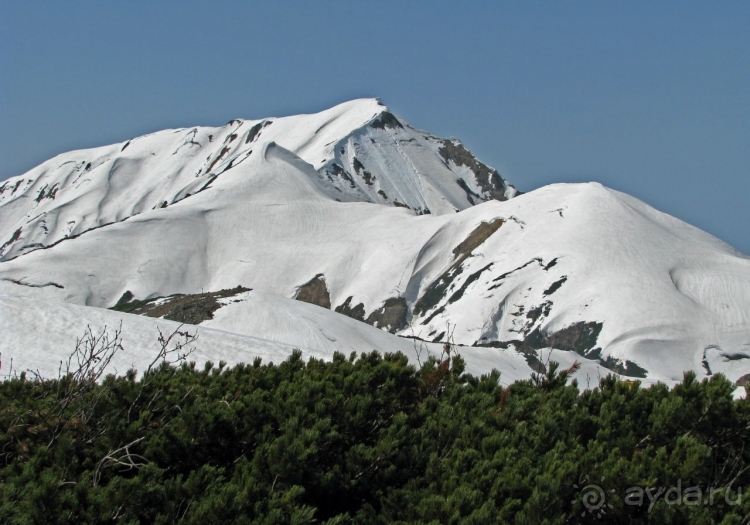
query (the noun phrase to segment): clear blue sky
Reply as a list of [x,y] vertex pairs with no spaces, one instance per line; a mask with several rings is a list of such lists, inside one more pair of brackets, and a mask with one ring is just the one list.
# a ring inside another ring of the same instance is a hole
[[439,135],[458,137],[477,155],[525,192],[551,182],[596,181],[631,194],[721,238],[748,254],[750,248],[750,2],[418,2],[346,2],[34,2],[1,2],[0,12],[0,180],[23,172],[54,155],[68,150],[103,145],[167,127],[223,124],[233,118],[256,118],[317,111],[351,98],[377,96],[411,124]]

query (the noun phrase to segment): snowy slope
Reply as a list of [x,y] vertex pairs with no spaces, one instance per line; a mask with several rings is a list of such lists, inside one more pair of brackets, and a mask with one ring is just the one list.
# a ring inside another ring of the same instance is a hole
[[0,260],[7,260],[93,229],[128,219],[145,211],[172,205],[206,189],[275,142],[313,166],[326,192],[337,200],[369,202],[409,207],[416,213],[452,213],[491,198],[506,199],[517,193],[495,171],[474,159],[458,141],[439,139],[401,122],[375,99],[363,99],[342,104],[321,113],[255,121],[233,120],[223,127],[165,130],[114,145],[62,154],[23,175],[9,179],[0,185]]
[[[448,321],[456,326],[455,339],[468,344],[541,338],[535,345],[544,347],[556,340],[557,347],[581,351],[594,358],[601,348],[601,359],[611,358],[626,367],[629,360],[647,372],[677,381],[687,369],[706,374],[722,371],[734,380],[750,372],[750,260],[724,243],[633,198],[597,184],[552,185],[504,203],[487,203],[463,213],[481,215],[484,221],[503,220],[502,226],[460,265],[454,268],[455,278],[433,306],[417,318],[428,334],[438,333]],[[433,258],[426,252],[425,281],[435,282],[435,267],[445,271],[452,265],[444,247],[436,248]],[[596,334],[594,342],[586,343],[586,329]],[[416,293],[424,296],[424,286]]]
[[[486,367],[512,370],[508,355],[521,362],[519,378],[544,361],[545,349],[553,346],[555,359],[566,363],[581,360],[590,374],[604,367],[631,376],[676,381],[686,369],[705,375],[722,372],[735,381],[750,373],[750,259],[715,238],[626,195],[595,184],[558,184],[520,195],[458,146],[413,129],[372,100],[349,102],[318,114],[252,122],[233,121],[223,128],[166,131],[111,147],[65,154],[6,184],[0,203],[0,232],[7,238],[0,273],[5,293],[61,308],[114,306],[128,291],[137,300],[245,286],[254,291],[237,303],[230,301],[200,326],[330,355],[334,350],[366,349],[403,340],[331,311],[337,311],[404,336],[444,342],[449,333]],[[29,329],[26,323],[7,323],[7,333]],[[76,157],[80,164],[58,169],[59,161]],[[105,159],[89,168],[83,159]],[[325,307],[290,301],[296,297]]]
[[[260,293],[250,292],[231,300],[216,319],[201,326],[185,326],[177,322],[16,295],[14,289],[6,284],[0,284],[0,333],[1,379],[30,369],[46,377],[57,377],[61,362],[65,363],[75,347],[77,339],[82,337],[89,325],[96,336],[106,331],[113,337],[115,329],[121,328],[123,351],[116,354],[106,371],[121,374],[133,367],[142,373],[157,355],[159,330],[167,336],[179,328],[197,336],[196,340],[185,347],[190,351],[189,360],[202,367],[205,362],[250,363],[258,357],[265,363],[283,361],[297,348],[305,358],[331,359],[335,351],[346,355],[377,350],[381,352],[402,352],[416,366],[430,355],[439,356],[443,346],[401,338],[346,317],[306,303]],[[501,381],[504,385],[529,377],[533,372],[522,355],[512,350],[492,350],[460,347],[455,350],[466,362],[468,372],[479,376],[495,368],[502,370]],[[605,375],[608,371],[590,363],[577,372],[576,377],[582,382]],[[40,325],[44,336],[37,330],[19,330],[18,326]],[[567,356],[562,356],[563,366],[570,366],[573,361]]]

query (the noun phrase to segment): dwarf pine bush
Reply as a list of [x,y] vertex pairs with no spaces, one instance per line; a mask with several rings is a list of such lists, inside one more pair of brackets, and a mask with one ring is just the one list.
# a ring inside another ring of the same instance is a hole
[[[646,389],[608,377],[596,389],[583,392],[552,364],[547,373],[503,388],[496,372],[478,378],[465,373],[460,356],[429,360],[417,369],[401,354],[337,355],[329,362],[314,359],[304,362],[297,351],[281,364],[234,365],[156,364],[140,378],[133,370],[120,377],[108,376],[77,391],[68,383],[83,380],[69,375],[53,381],[21,376],[0,383],[0,523],[275,523],[509,523],[520,524],[607,523],[746,523],[750,512],[750,494],[737,500],[738,490],[750,487],[750,403],[732,400],[733,384],[718,375],[699,382],[691,373],[674,389],[659,385]],[[713,500],[697,505],[686,499],[666,499],[664,488],[699,487],[706,496],[713,490]],[[631,488],[664,489],[654,502],[647,495],[640,504]],[[597,508],[587,491],[599,486],[606,500]],[[61,405],[60,396],[72,390],[79,393]]]

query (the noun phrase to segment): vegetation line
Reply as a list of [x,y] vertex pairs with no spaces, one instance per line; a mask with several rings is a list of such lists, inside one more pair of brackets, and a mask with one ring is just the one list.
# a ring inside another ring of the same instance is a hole
[[[750,511],[750,499],[736,490],[750,486],[750,400],[732,400],[733,385],[719,373],[699,383],[691,372],[673,389],[660,384],[649,388],[607,376],[595,389],[581,392],[570,376],[575,369],[560,371],[554,362],[542,373],[503,388],[497,371],[479,378],[465,373],[463,360],[448,350],[440,357],[431,356],[416,369],[403,354],[334,355],[332,361],[304,360],[296,351],[285,362],[196,367],[183,348],[194,336],[180,328],[173,334],[159,335],[159,356],[140,377],[133,369],[122,376],[101,376],[102,364],[120,349],[120,332],[105,336],[88,331],[57,380],[22,375],[0,382],[0,523],[518,523],[742,523]],[[674,504],[664,497],[635,504],[625,498],[631,487],[678,487],[715,491],[711,505]],[[594,514],[582,488],[589,479],[601,485],[606,498],[605,514]]]

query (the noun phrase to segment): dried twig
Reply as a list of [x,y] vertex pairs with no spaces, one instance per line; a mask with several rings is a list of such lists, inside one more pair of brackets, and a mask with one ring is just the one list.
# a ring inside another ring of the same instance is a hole
[[[92,399],[85,400],[85,395],[91,391],[103,374],[116,353],[123,350],[121,335],[122,323],[111,337],[105,326],[99,335],[95,335],[89,325],[82,337],[77,339],[75,349],[65,363],[65,374],[62,373],[62,362],[58,374],[58,379],[55,383],[57,403],[56,412],[56,422],[49,445],[55,441],[66,427],[63,417],[71,406],[77,403],[76,408],[70,419],[77,419],[87,423],[93,415],[99,399],[106,393],[105,389],[100,389]],[[35,375],[37,380],[42,381],[41,373],[30,371]]]
[[[149,364],[141,380],[141,385],[138,393],[128,409],[126,418],[129,423],[132,410],[140,400],[146,388],[156,379],[157,375],[152,373],[156,370],[157,366],[171,366],[181,362],[185,362],[190,354],[194,351],[194,347],[186,351],[186,347],[197,340],[197,334],[191,334],[187,330],[182,331],[183,324],[180,324],[172,333],[167,336],[158,327],[159,335],[158,339],[159,345],[159,350],[153,361]],[[149,406],[159,394],[158,390],[149,402]]]
[[98,462],[94,472],[93,485],[96,486],[101,478],[101,474],[103,469],[110,466],[119,466],[123,467],[122,472],[140,468],[146,465],[146,459],[139,455],[130,453],[129,448],[146,438],[141,437],[124,446],[110,452]]

